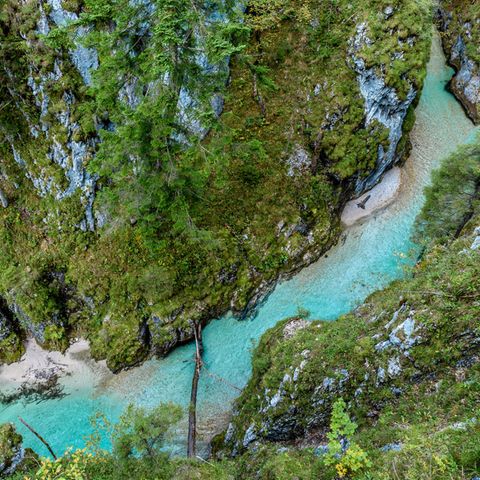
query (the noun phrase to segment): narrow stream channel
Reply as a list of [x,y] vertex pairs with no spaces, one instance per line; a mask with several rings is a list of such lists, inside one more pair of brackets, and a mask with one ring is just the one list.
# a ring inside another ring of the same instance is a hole
[[[454,72],[446,65],[439,38],[435,33],[424,90],[416,113],[417,119],[412,135],[413,151],[402,172],[402,186],[395,202],[383,210],[374,214],[363,222],[347,229],[343,238],[326,256],[291,279],[279,285],[260,309],[256,318],[240,322],[228,316],[212,322],[204,331],[205,369],[200,382],[199,401],[200,435],[208,441],[208,434],[226,420],[231,403],[249,378],[251,366],[250,353],[253,343],[268,329],[284,318],[294,315],[299,307],[310,310],[312,319],[334,320],[359,304],[371,293],[405,274],[405,267],[412,264],[416,247],[409,241],[413,223],[423,201],[423,188],[429,181],[432,170],[459,145],[473,139],[476,130],[465,115],[462,108],[445,87]],[[16,419],[21,415],[47,438],[57,453],[61,453],[69,446],[84,447],[83,437],[91,432],[90,416],[99,410],[115,421],[128,403],[152,406],[164,401],[172,401],[187,406],[193,370],[194,345],[187,345],[177,349],[165,359],[148,361],[139,368],[113,376],[101,365],[87,360],[79,372],[62,380],[68,395],[63,398],[25,405],[21,402],[0,408],[0,423],[10,421],[17,423],[26,445],[43,455],[47,454],[45,449]],[[176,452],[183,453],[186,435],[182,426],[177,433]]]

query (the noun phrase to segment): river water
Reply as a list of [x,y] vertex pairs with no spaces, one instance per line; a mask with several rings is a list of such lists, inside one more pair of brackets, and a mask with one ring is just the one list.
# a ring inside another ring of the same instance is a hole
[[[310,310],[312,319],[334,320],[359,304],[371,293],[405,274],[405,268],[413,264],[417,252],[410,240],[413,222],[423,203],[423,189],[429,181],[432,169],[459,145],[473,139],[477,130],[467,118],[461,106],[444,88],[454,72],[446,64],[438,37],[435,33],[424,89],[416,113],[417,120],[411,135],[413,150],[402,171],[402,186],[395,202],[362,222],[347,229],[338,245],[324,257],[289,280],[279,284],[260,309],[257,316],[240,322],[229,316],[212,322],[204,329],[205,365],[199,388],[199,403],[200,437],[207,441],[212,431],[226,421],[231,403],[248,380],[251,369],[251,347],[265,331],[281,320],[296,313],[299,307]],[[25,440],[24,444],[47,456],[45,448],[17,421],[21,415],[49,441],[57,453],[61,453],[69,446],[84,447],[84,436],[91,432],[90,417],[98,411],[115,421],[128,403],[152,406],[164,401],[173,401],[186,407],[190,394],[194,351],[193,344],[179,347],[165,359],[149,361],[136,369],[113,376],[100,366],[88,361],[79,372],[62,380],[67,396],[59,399],[27,404],[21,402],[0,408],[0,423],[10,421],[16,423]],[[172,441],[172,446],[178,454],[184,451],[185,424],[181,424]]]

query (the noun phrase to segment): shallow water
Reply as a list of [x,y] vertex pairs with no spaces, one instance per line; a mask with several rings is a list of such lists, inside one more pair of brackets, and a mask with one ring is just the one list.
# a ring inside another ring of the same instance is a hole
[[[403,182],[399,196],[393,204],[359,224],[349,228],[339,243],[327,255],[286,282],[279,284],[260,309],[256,318],[240,322],[228,316],[214,321],[204,330],[205,368],[200,381],[199,400],[200,436],[208,437],[209,433],[226,419],[231,402],[248,380],[251,368],[250,353],[252,344],[268,329],[284,318],[295,314],[300,307],[310,310],[311,318],[332,320],[359,304],[371,293],[405,274],[403,269],[414,262],[417,250],[410,240],[413,222],[423,202],[423,188],[429,182],[431,171],[459,145],[472,139],[477,130],[467,118],[458,102],[444,89],[453,72],[445,63],[438,36],[435,36],[424,90],[416,113],[417,119],[412,135],[413,151],[402,172]],[[6,407],[0,407],[0,422],[13,421],[18,424],[17,417],[21,416],[30,423],[50,442],[57,453],[63,452],[67,446],[84,447],[83,437],[91,432],[89,417],[99,410],[115,421],[126,405],[131,402],[143,405],[155,405],[162,401],[172,401],[186,406],[190,394],[194,349],[192,344],[177,349],[165,359],[148,361],[142,367],[114,376],[104,376],[86,367],[81,375],[64,378],[65,390],[69,395],[61,399],[26,405],[20,403]],[[19,430],[25,438],[25,443],[44,456],[47,450],[19,423]],[[177,431],[177,440],[171,440],[178,453],[183,452],[184,425]]]

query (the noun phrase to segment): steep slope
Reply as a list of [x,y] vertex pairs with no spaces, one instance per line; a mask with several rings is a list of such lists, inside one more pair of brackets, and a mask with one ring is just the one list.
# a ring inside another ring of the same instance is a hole
[[178,0],[163,2],[29,0],[22,3],[6,0],[2,4],[2,106],[0,112],[2,160],[0,226],[0,288],[12,321],[0,323],[5,348],[2,360],[16,359],[22,352],[21,339],[31,334],[45,347],[64,349],[72,336],[87,335],[97,358],[106,358],[112,370],[132,365],[151,354],[162,354],[192,337],[192,321],[205,322],[229,309],[244,315],[278,278],[318,258],[339,236],[338,212],[346,199],[374,185],[388,167],[401,160],[407,151],[415,101],[422,86],[430,39],[431,8],[429,2],[341,1],[331,5],[319,0],[278,2],[251,1],[246,8],[234,2],[194,2],[195,9]]
[[442,0],[440,4],[439,19],[440,26],[443,32],[443,41],[445,49],[449,56],[450,62],[458,72],[450,83],[452,91],[462,103],[469,115],[476,123],[480,122],[480,12],[480,5],[476,2],[471,2],[464,0]]
[[[181,480],[201,479],[322,480],[345,478],[386,480],[451,479],[471,480],[479,475],[480,443],[480,424],[478,419],[480,380],[480,275],[480,148],[479,144],[463,148],[450,158],[434,176],[425,206],[417,221],[417,235],[424,243],[426,249],[411,278],[397,282],[370,297],[359,309],[335,322],[308,322],[301,318],[288,319],[265,334],[254,352],[254,371],[249,384],[237,402],[235,414],[227,431],[216,439],[214,447],[217,458],[199,462],[175,459],[135,457],[128,463],[120,463],[115,453],[92,456],[83,451],[67,455],[49,467],[69,478],[104,479],[159,478]],[[332,445],[327,443],[327,434],[333,429],[339,429],[339,415],[332,422],[331,407],[341,396],[345,400],[348,413],[359,426],[355,434],[349,421],[350,433],[345,432],[337,462],[324,462]],[[20,438],[9,425],[0,428],[0,472],[22,458]],[[13,478],[46,478],[35,463]],[[347,463],[344,457],[349,450],[353,452]]]
[[[468,473],[478,472],[478,449],[475,445],[479,430],[476,414],[478,407],[480,288],[479,276],[480,232],[480,149],[478,145],[465,148],[448,160],[435,178],[417,227],[418,236],[424,240],[427,250],[422,261],[416,266],[411,279],[396,282],[386,289],[371,296],[362,307],[334,323],[322,322],[309,323],[300,318],[288,319],[264,335],[254,354],[252,379],[236,404],[236,411],[228,430],[216,442],[217,454],[237,455],[247,450],[255,451],[268,442],[317,447],[325,442],[333,402],[342,396],[360,427],[355,439],[371,451],[374,464],[370,478],[423,478],[427,468],[432,468],[429,478],[469,478]],[[429,464],[428,456],[438,457],[438,463]],[[398,477],[391,469],[395,466]]]

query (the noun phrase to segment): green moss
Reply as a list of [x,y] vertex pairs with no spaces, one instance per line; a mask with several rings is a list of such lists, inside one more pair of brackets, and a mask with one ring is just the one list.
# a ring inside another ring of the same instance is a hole
[[[441,4],[444,9],[452,15],[449,25],[448,31],[444,33],[444,40],[451,49],[457,40],[459,34],[462,34],[462,38],[466,45],[468,57],[478,64],[480,63],[480,33],[476,23],[480,17],[480,7],[477,2],[473,2],[453,0],[442,0]],[[470,24],[469,35],[466,35],[465,25]]]
[[[236,404],[236,413],[233,419],[234,435],[225,445],[223,435],[216,438],[213,445],[216,452],[244,451],[243,441],[246,430],[253,425],[258,440],[265,443],[273,439],[287,441],[291,447],[302,440],[306,444],[320,440],[328,425],[332,403],[343,396],[360,428],[353,438],[374,462],[365,478],[423,478],[428,472],[429,478],[469,478],[478,473],[478,448],[474,445],[480,432],[476,415],[479,407],[480,371],[476,357],[480,292],[478,252],[470,249],[473,240],[472,229],[480,224],[480,212],[478,208],[478,189],[464,188],[470,181],[479,161],[477,146],[470,146],[452,156],[434,176],[433,185],[427,189],[427,201],[417,226],[429,232],[429,249],[415,269],[411,278],[395,282],[384,290],[374,294],[358,309],[334,322],[314,322],[305,327],[298,319],[285,320],[264,334],[254,352],[252,377]],[[441,227],[446,205],[463,205],[447,226],[447,231],[457,231],[457,236],[447,235]],[[408,336],[402,325],[407,320],[414,320],[414,331]],[[382,451],[383,446],[395,443],[401,445],[400,451]],[[281,400],[270,405],[270,400],[278,393]],[[381,346],[394,335],[397,341]],[[270,461],[282,463],[275,453]],[[294,325],[300,326],[293,335],[289,333]],[[409,339],[416,339],[410,344],[397,345]],[[325,478],[334,478],[335,474],[325,472]],[[254,449],[243,458],[252,458]]]
[[[147,85],[164,75],[147,63],[164,62],[157,49],[142,43],[129,26],[127,36],[120,26],[143,21],[128,14],[144,7],[120,2],[64,0],[65,9],[81,13],[82,21],[95,26],[86,42],[95,45],[102,61],[93,86],[87,89],[70,59],[71,29],[53,29],[47,39],[35,33],[38,10],[36,2],[5,2],[2,6],[2,53],[16,80],[3,92],[9,100],[13,90],[12,108],[0,109],[1,126],[13,139],[31,177],[55,181],[52,195],[38,197],[24,171],[14,160],[8,141],[1,144],[4,172],[0,185],[9,197],[10,207],[0,212],[0,288],[37,324],[48,323],[47,345],[64,348],[69,336],[80,334],[89,337],[96,357],[106,357],[111,368],[131,365],[144,358],[147,348],[160,352],[172,344],[172,328],[186,329],[190,320],[216,317],[232,306],[241,313],[262,281],[273,282],[281,272],[288,272],[316,258],[337,240],[340,230],[338,213],[357,177],[368,175],[375,164],[379,145],[388,146],[388,131],[376,122],[365,129],[363,101],[349,57],[349,41],[364,20],[375,45],[360,52],[370,65],[385,72],[386,82],[404,96],[410,84],[421,89],[430,40],[431,11],[421,2],[396,3],[394,15],[385,22],[382,11],[389,3],[380,0],[336,2],[334,6],[321,1],[254,2],[240,25],[231,24],[231,31],[215,31],[207,41],[218,44],[219,36],[231,47],[231,81],[225,90],[223,76],[200,73],[188,49],[182,53],[178,75],[206,105],[215,90],[225,94],[224,114],[218,122],[208,113],[210,131],[204,142],[192,141],[191,148],[169,147],[167,156],[161,147],[175,128],[176,98],[162,95],[152,104],[144,103],[134,112],[119,103],[117,87],[126,79],[138,74]],[[117,124],[116,132],[102,131],[102,145],[88,168],[100,174],[96,211],[108,212],[109,224],[93,233],[78,230],[84,211],[79,193],[60,202],[53,196],[68,183],[62,169],[47,156],[53,137],[64,145],[68,133],[56,116],[66,108],[65,91],[74,93],[76,100],[69,110],[70,121],[79,123],[74,140],[88,140],[107,119]],[[26,81],[31,71],[36,79],[52,70],[56,60],[61,63],[62,77],[45,85],[50,101],[45,121],[49,126],[49,138],[43,133],[32,139],[25,116],[38,121],[39,112]],[[298,147],[306,151],[313,162],[304,171],[289,177],[287,159]],[[145,321],[152,330],[152,345],[143,345],[138,332]],[[131,152],[142,161],[141,174],[131,175]],[[141,50],[143,55],[131,57],[121,54],[126,44]],[[200,20],[181,4],[187,23]],[[404,62],[391,61],[393,53],[404,52]],[[412,111],[403,131],[407,134],[414,122]],[[64,275],[62,283],[52,278],[52,272]],[[15,41],[27,33],[30,44]],[[412,37],[412,47],[397,40]],[[110,41],[118,41],[122,48],[110,48]],[[160,328],[152,324],[153,315],[159,319]],[[167,21],[157,33],[173,26]],[[112,30],[112,17],[121,31]],[[174,31],[180,36],[185,22]],[[405,151],[406,137],[398,151]]]
[[[480,364],[478,360],[480,281],[479,251],[471,249],[474,228],[480,225],[478,191],[458,187],[460,177],[462,187],[468,184],[479,160],[477,146],[461,149],[434,176],[434,183],[427,191],[427,201],[418,223],[429,232],[428,248],[410,278],[397,282],[369,297],[364,305],[335,322],[303,322],[304,318],[287,319],[265,333],[254,351],[252,377],[236,404],[236,413],[232,421],[235,428],[233,441],[225,447],[223,434],[214,440],[213,448],[217,453],[226,448],[229,453],[236,442],[237,457],[220,460],[196,461],[176,458],[167,463],[150,462],[145,458],[132,458],[130,463],[120,466],[113,455],[106,454],[85,460],[91,478],[113,479],[122,478],[139,479],[149,477],[180,479],[259,480],[283,479],[334,480],[339,475],[316,447],[326,444],[331,421],[331,405],[341,396],[345,400],[349,415],[359,426],[352,439],[368,456],[372,463],[365,472],[353,477],[362,480],[470,479],[479,475],[480,441]],[[287,418],[296,422],[292,437],[272,443],[267,437],[275,422]],[[243,449],[242,443],[245,431],[251,425],[257,426],[258,443],[255,448]],[[445,214],[445,205],[460,205],[459,212],[447,226],[448,235],[438,227]],[[278,391],[282,383],[283,398],[275,407],[267,408],[263,398]],[[415,320],[414,341],[410,346],[405,343],[409,333],[399,327],[407,319]],[[402,347],[379,348],[379,344],[391,338],[393,331],[398,341],[404,342]],[[390,373],[387,367],[392,358],[397,359],[401,371]],[[285,373],[292,377],[297,367],[299,372],[296,382],[285,381]],[[115,329],[115,320],[103,320],[104,327],[110,323]],[[386,371],[383,380],[380,375],[380,367]],[[467,219],[463,215],[468,209],[472,209]],[[129,332],[121,331],[118,335],[129,336]],[[457,236],[449,233],[459,228]]]
[[11,333],[8,337],[0,341],[0,363],[13,363],[19,361],[23,354],[24,350],[23,343],[17,334]]
[[[0,466],[9,465],[21,446],[22,438],[15,430],[14,426],[11,424],[4,424],[0,426]],[[2,473],[1,469],[0,473]]]

